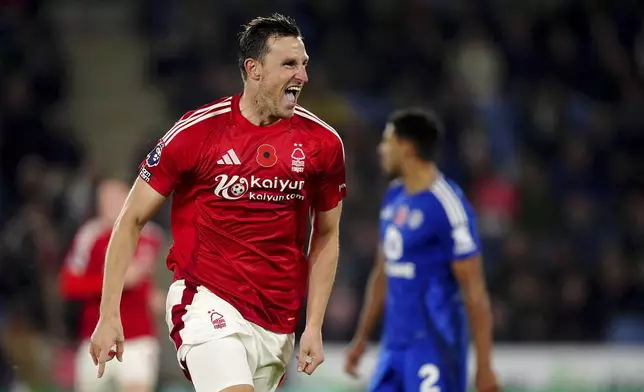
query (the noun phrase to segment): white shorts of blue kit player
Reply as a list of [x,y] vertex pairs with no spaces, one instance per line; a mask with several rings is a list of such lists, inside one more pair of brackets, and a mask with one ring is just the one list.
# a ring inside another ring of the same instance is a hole
[[159,341],[153,337],[141,337],[126,340],[126,349],[121,363],[115,359],[109,362],[105,368],[105,375],[101,378],[97,378],[97,368],[94,364],[89,354],[90,344],[89,340],[82,342],[76,354],[75,373],[75,392],[109,392],[120,391],[125,385],[143,385],[150,386],[150,391],[155,387],[158,374],[159,352]]
[[255,392],[275,392],[285,373],[286,367],[292,357],[294,348],[294,334],[282,334],[274,333],[246,320],[242,316],[233,306],[204,287],[187,283],[183,280],[178,280],[171,285],[168,293],[166,305],[166,320],[170,333],[170,337],[177,349],[177,358],[185,374],[193,383],[196,392],[217,392],[234,385],[253,385]]

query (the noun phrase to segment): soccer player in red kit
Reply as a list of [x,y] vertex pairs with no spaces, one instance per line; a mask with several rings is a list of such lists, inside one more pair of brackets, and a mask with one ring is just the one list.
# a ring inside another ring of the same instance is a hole
[[90,337],[99,318],[99,310],[105,255],[113,226],[128,194],[128,186],[122,182],[108,179],[99,185],[97,198],[98,216],[85,223],[79,230],[68,253],[60,277],[60,287],[63,298],[82,302],[80,325],[81,342],[76,359],[75,370],[75,391],[82,392],[112,391],[109,381],[116,383],[122,392],[144,392],[153,391],[156,383],[159,345],[155,326],[153,309],[157,298],[152,279],[152,269],[164,243],[162,230],[152,223],[148,223],[143,229],[136,250],[133,262],[127,270],[124,281],[125,288],[120,308],[123,319],[123,330],[128,340],[128,357],[121,363],[111,368],[104,378],[97,379],[92,361],[87,355],[90,345]]
[[[321,328],[337,265],[341,203],[346,192],[344,150],[340,137],[331,127],[307,110],[297,105],[298,96],[308,79],[307,70],[308,56],[298,27],[292,19],[277,15],[252,20],[239,36],[239,62],[244,84],[243,93],[213,102],[183,115],[160,140],[141,165],[139,174],[117,223],[108,249],[100,320],[93,335],[91,353],[101,376],[111,348],[115,345],[117,359],[123,356],[123,336],[119,306],[124,277],[141,228],[172,193],[171,227],[174,241],[166,263],[175,276],[166,300],[166,320],[177,351],[178,361],[198,392],[271,392],[276,390],[294,351],[294,333],[308,287],[305,330],[300,340],[297,369],[310,375],[324,359]],[[309,218],[313,226],[308,255],[305,251]]]

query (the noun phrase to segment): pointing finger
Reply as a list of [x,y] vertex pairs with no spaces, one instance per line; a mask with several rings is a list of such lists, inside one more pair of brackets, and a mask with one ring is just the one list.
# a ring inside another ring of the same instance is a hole
[[98,357],[100,354],[100,348],[93,343],[90,345],[89,352],[95,366],[98,365]]
[[110,351],[110,347],[101,347],[100,350],[100,354],[98,358],[98,378],[102,377],[104,373],[105,367],[106,362],[110,359],[109,355]]
[[120,341],[116,343],[116,357],[119,362],[122,362],[123,360],[124,346],[124,342],[122,341]]

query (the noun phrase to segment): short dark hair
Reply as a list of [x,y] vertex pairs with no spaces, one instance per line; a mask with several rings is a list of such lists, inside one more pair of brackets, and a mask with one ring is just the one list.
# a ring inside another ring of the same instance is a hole
[[431,111],[419,108],[409,108],[393,112],[389,117],[388,122],[393,125],[395,134],[398,138],[406,140],[412,143],[419,158],[428,161],[435,161],[438,149],[442,141],[444,131],[441,123],[436,114]]
[[276,13],[268,17],[257,17],[249,22],[238,35],[238,64],[244,80],[247,76],[244,64],[245,60],[249,58],[257,59],[261,61],[268,51],[268,39],[282,37],[301,37],[301,32],[293,18]]

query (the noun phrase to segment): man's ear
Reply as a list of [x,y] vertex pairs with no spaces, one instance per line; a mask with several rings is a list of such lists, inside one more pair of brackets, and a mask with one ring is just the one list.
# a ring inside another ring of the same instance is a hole
[[258,60],[250,58],[247,58],[244,62],[244,66],[247,74],[248,79],[257,80],[259,80],[261,73],[261,69],[262,65],[261,64]]

